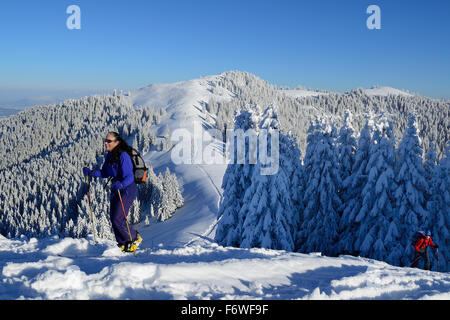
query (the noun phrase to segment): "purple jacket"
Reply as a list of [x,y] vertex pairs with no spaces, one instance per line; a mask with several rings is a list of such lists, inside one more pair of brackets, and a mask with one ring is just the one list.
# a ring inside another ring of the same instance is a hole
[[133,166],[131,159],[127,152],[122,152],[120,156],[120,165],[116,162],[113,161],[112,157],[110,152],[108,152],[105,158],[105,161],[101,169],[102,170],[93,170],[91,174],[92,176],[100,178],[107,178],[112,177],[114,182],[118,181],[122,184],[122,188],[125,188],[134,183],[134,179]]

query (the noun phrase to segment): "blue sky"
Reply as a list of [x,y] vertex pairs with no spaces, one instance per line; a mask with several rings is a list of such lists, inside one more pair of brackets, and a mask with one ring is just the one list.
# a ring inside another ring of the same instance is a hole
[[[248,71],[273,84],[293,87],[300,85],[307,87],[343,92],[354,88],[386,85],[436,98],[450,98],[450,1],[392,0],[388,1],[370,0],[315,1],[291,0],[264,1],[260,0],[187,0],[183,1],[121,0],[1,0],[0,8],[0,107],[4,101],[24,98],[68,95],[72,92],[98,92],[114,89],[136,89],[155,82],[170,82],[186,80],[230,70]],[[381,8],[381,30],[370,30],[366,27],[367,7],[373,3]],[[74,4],[81,8],[81,30],[70,30],[66,27],[67,7]]]

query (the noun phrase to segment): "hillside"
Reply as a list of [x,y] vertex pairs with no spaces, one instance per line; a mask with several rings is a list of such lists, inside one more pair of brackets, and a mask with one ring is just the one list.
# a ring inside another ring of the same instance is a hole
[[[196,240],[204,236],[210,236],[216,223],[219,203],[221,196],[221,183],[226,168],[226,164],[208,165],[193,161],[185,164],[176,164],[172,161],[170,152],[151,151],[145,155],[145,161],[153,167],[156,172],[161,172],[167,167],[176,174],[183,187],[183,196],[186,200],[184,206],[178,210],[176,215],[163,223],[154,224],[142,229],[143,236],[152,242],[147,245],[154,246],[161,244],[165,247],[177,247]],[[175,130],[181,128],[191,133],[193,138],[196,124],[207,127],[212,125],[207,120],[202,110],[202,103],[213,98],[220,101],[228,101],[232,95],[226,90],[212,93],[209,83],[217,79],[216,75],[196,80],[171,84],[154,84],[130,93],[129,99],[134,107],[155,108],[165,107],[166,113],[158,125],[154,125],[151,130],[157,137],[161,137],[163,131],[167,129],[170,135]],[[203,147],[192,151],[192,159],[196,158],[196,153],[204,152]],[[213,148],[209,152],[221,152]]]
[[[46,239],[52,236],[82,238],[73,244],[76,249],[84,238],[91,234],[86,191],[81,171],[84,166],[99,166],[103,161],[102,139],[108,130],[118,130],[134,145],[141,150],[147,163],[156,174],[164,173],[167,168],[178,178],[185,204],[167,221],[159,221],[150,215],[150,206],[155,201],[142,198],[137,225],[145,240],[144,247],[154,250],[176,250],[185,246],[203,249],[214,239],[222,196],[222,182],[226,167],[225,163],[205,164],[205,155],[218,160],[223,159],[223,144],[219,133],[233,126],[234,114],[244,105],[258,104],[264,107],[272,103],[278,106],[281,131],[285,133],[290,131],[297,140],[301,151],[301,159],[305,157],[307,133],[310,123],[316,116],[333,119],[337,127],[343,124],[345,111],[350,110],[354,116],[352,125],[358,133],[364,125],[365,114],[384,112],[392,120],[396,143],[400,141],[407,124],[407,113],[416,111],[421,142],[425,151],[435,142],[437,161],[445,156],[445,145],[449,138],[448,121],[450,113],[450,102],[399,93],[391,88],[378,91],[356,90],[343,94],[305,90],[281,90],[261,79],[248,73],[233,71],[188,81],[166,84],[155,84],[124,94],[86,97],[78,100],[68,100],[60,104],[34,107],[0,121],[0,135],[2,142],[0,149],[0,233],[11,240],[1,239],[14,246],[29,246],[18,237],[40,238],[38,247],[46,246]],[[113,239],[108,218],[108,198],[101,182],[94,181],[92,188],[97,236],[106,241]],[[193,140],[189,163],[175,164],[173,157],[177,144],[169,138],[177,133],[188,133]],[[204,134],[204,129],[218,129],[219,136],[199,144],[195,143],[198,134]],[[242,249],[238,254],[248,254],[248,250]],[[425,297],[422,293],[411,298]],[[92,243],[86,244],[90,253]],[[109,249],[111,242],[104,242]],[[439,284],[438,288],[448,288]],[[229,248],[224,251],[235,252]]]
[[440,273],[408,268],[398,268],[375,260],[345,256],[330,258],[316,253],[304,254],[264,249],[242,249],[222,246],[206,242],[201,245],[189,245],[172,249],[161,248],[139,253],[137,257],[120,253],[112,241],[103,240],[95,246],[92,240],[53,237],[46,239],[24,239],[8,240],[0,235],[0,299],[62,299],[66,300],[79,299],[131,299],[146,300],[175,299],[212,300],[216,299],[241,300],[277,299],[324,300],[359,300],[364,299],[401,300],[405,299],[446,300],[450,298],[450,273]]
[[251,74],[239,72],[226,72],[218,76],[218,83],[212,83],[214,86],[213,90],[225,88],[234,94],[234,99],[227,101],[219,101],[211,100],[206,107],[207,111],[217,115],[217,126],[221,130],[232,125],[233,114],[244,105],[258,104],[264,108],[273,103],[279,107],[279,115],[282,132],[291,132],[296,138],[303,155],[305,154],[307,131],[311,122],[315,117],[330,118],[338,128],[344,123],[345,114],[348,110],[353,114],[352,125],[356,132],[361,131],[366,121],[365,116],[369,113],[385,113],[393,123],[396,142],[400,141],[406,127],[408,113],[413,112],[417,115],[419,135],[425,154],[431,144],[435,144],[438,160],[445,156],[446,143],[450,138],[449,130],[450,108],[450,101],[429,98],[411,94],[389,87],[375,87],[371,89],[356,89],[342,94],[333,92],[305,90],[307,89],[282,90]]

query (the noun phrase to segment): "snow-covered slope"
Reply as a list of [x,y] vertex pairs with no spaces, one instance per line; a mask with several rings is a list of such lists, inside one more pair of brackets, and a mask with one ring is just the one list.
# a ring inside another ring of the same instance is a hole
[[[142,223],[136,227],[143,236],[142,250],[137,257],[121,253],[113,241],[101,239],[99,244],[94,244],[92,239],[50,238],[38,240],[33,238],[7,239],[0,235],[0,299],[224,299],[450,299],[450,273],[439,273],[407,268],[398,268],[379,261],[347,256],[336,258],[323,257],[319,254],[305,254],[263,249],[243,249],[220,246],[213,242],[218,211],[222,194],[221,183],[226,168],[225,164],[210,165],[199,163],[175,164],[171,157],[171,151],[163,152],[153,150],[144,155],[147,163],[153,167],[156,173],[162,172],[168,167],[179,179],[185,203],[169,220],[147,226]],[[223,87],[215,85],[222,75],[217,75],[189,81],[167,84],[156,84],[131,92],[129,98],[136,108],[143,106],[167,110],[158,125],[152,129],[161,140],[167,127],[170,134],[181,128],[192,135],[198,127],[209,128],[213,117],[203,110],[202,105],[213,97],[215,101],[234,99],[234,95]],[[221,154],[221,142],[206,143],[193,154],[193,160],[200,152]],[[312,95],[317,93],[292,90],[295,94]]]
[[[199,239],[203,236],[213,237],[217,218],[218,207],[221,197],[221,183],[227,165],[209,165],[198,163],[175,165],[171,158],[171,151],[165,152],[160,152],[153,150],[144,156],[146,162],[154,168],[155,172],[162,172],[167,167],[176,174],[182,186],[185,205],[177,211],[174,217],[163,223],[158,223],[147,227],[140,225],[141,232],[146,240],[145,245],[150,247],[162,244],[167,247],[179,246]],[[166,126],[171,134],[178,129],[188,130],[193,138],[199,127],[208,128],[212,125],[207,120],[206,111],[202,109],[202,103],[208,103],[212,97],[216,101],[233,99],[233,94],[222,87],[215,85],[223,74],[192,80],[166,84],[156,83],[132,92],[129,97],[135,107],[151,107],[156,109],[163,108],[167,111],[160,124],[152,129],[159,138]],[[316,96],[327,94],[326,92],[319,92],[303,89],[279,90],[287,95],[294,97]],[[399,90],[387,87],[366,89],[366,93],[371,95],[406,94]],[[213,144],[205,142],[202,147],[194,152],[204,152],[217,153],[221,156],[220,148],[211,148]],[[220,142],[216,141],[215,145],[220,147]],[[191,159],[196,159],[195,153]],[[203,149],[208,146],[208,151]]]
[[326,92],[316,91],[304,89],[289,89],[285,90],[280,90],[280,93],[283,93],[288,96],[295,98],[303,97],[307,97],[311,96],[316,97],[322,95],[327,95],[328,93]]
[[[380,87],[373,87],[369,89],[361,89],[366,94],[372,96],[383,96],[396,95],[411,96],[413,95],[404,91],[390,87],[384,86]],[[326,95],[330,93],[328,92],[316,91],[304,89],[291,89],[287,90],[280,90],[280,92],[285,94],[291,97],[297,98],[298,97],[310,97],[308,96],[316,97],[322,95]]]
[[[369,89],[361,89],[364,93],[370,96],[384,96],[395,95],[412,96],[412,94],[406,92],[401,90],[386,86],[380,87],[373,87]],[[284,90],[280,90],[280,93],[284,93],[286,95],[294,98],[309,97],[316,97],[322,95],[326,95],[330,93],[330,92],[321,91],[317,91],[304,89],[286,89]]]
[[363,91],[368,95],[379,96],[398,95],[408,96],[412,96],[412,95],[406,92],[402,91],[401,90],[386,86],[381,86],[383,87],[375,87],[368,89],[364,89]]
[[41,240],[31,239],[9,240],[0,236],[0,299],[347,299],[450,299],[450,273],[429,272],[417,269],[394,267],[379,261],[348,256],[331,258],[315,254],[303,254],[263,249],[242,249],[218,246],[214,243],[190,245],[173,249],[156,249],[152,251],[142,251],[135,257],[129,254],[122,254],[112,242],[103,240],[95,246],[92,239],[53,238]]
[[[156,173],[164,171],[166,167],[176,174],[182,188],[182,193],[185,200],[185,205],[177,211],[173,217],[163,223],[157,223],[146,227],[142,225],[138,228],[145,239],[144,246],[151,247],[162,244],[166,247],[177,247],[198,240],[205,236],[213,237],[214,227],[217,220],[218,208],[221,196],[221,183],[226,168],[226,164],[208,165],[196,160],[195,155],[201,152],[217,153],[222,156],[220,148],[215,148],[212,142],[205,142],[203,146],[195,151],[192,157],[192,163],[184,164],[175,164],[171,158],[171,150],[164,152],[153,150],[144,156],[146,163],[152,166]],[[231,99],[232,94],[224,89],[213,87],[220,75],[216,75],[188,81],[166,84],[153,84],[130,93],[130,99],[135,107],[141,106],[166,109],[167,113],[161,120],[160,124],[152,129],[158,137],[164,128],[169,128],[170,134],[179,129],[185,130],[191,134],[191,138],[194,139],[194,133],[201,132],[198,128],[207,128],[211,126],[206,120],[201,104],[206,103],[213,97],[216,101]],[[215,143],[220,146],[220,141]]]

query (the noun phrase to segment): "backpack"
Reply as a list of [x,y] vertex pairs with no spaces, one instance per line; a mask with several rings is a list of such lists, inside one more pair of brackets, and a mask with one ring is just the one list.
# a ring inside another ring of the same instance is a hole
[[134,148],[130,148],[130,150],[126,152],[128,153],[131,159],[133,165],[134,181],[137,184],[141,184],[146,182],[146,181],[148,170],[144,161],[142,157],[139,152],[135,149]]
[[[120,152],[126,152],[130,156],[133,167],[133,171],[134,179],[135,184],[141,184],[146,182],[146,181],[148,170],[144,161],[142,157],[139,152],[135,149],[131,147],[130,147]],[[112,163],[117,163],[118,166],[120,166],[120,162],[117,154],[117,156],[112,159]],[[107,186],[111,179],[111,177],[105,185],[105,187]]]
[[418,231],[416,232],[415,232],[412,238],[411,243],[414,247],[415,245],[420,238],[426,239],[426,235],[424,231]]

